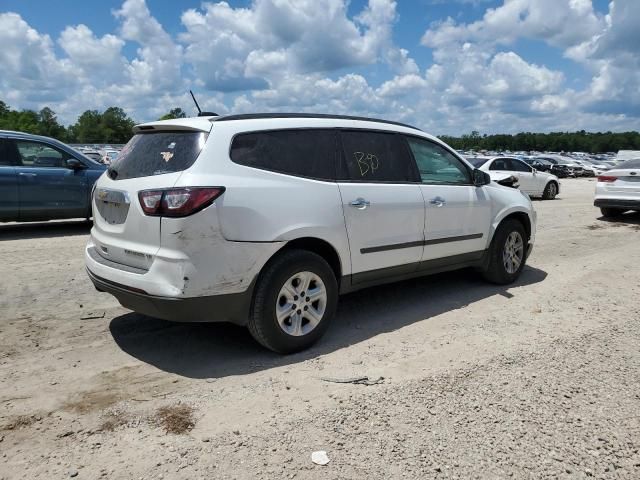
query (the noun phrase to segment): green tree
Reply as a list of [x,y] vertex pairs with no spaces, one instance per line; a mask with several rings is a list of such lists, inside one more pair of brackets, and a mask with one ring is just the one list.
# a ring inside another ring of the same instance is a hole
[[168,113],[159,118],[159,120],[166,120],[180,118],[186,118],[187,116],[185,112],[179,107],[178,107],[171,109]]

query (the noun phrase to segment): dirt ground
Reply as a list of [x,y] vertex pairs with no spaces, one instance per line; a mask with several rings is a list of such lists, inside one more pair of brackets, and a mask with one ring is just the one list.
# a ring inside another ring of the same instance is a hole
[[[565,180],[557,201],[535,201],[539,221],[536,247],[518,284],[505,288],[488,285],[470,271],[455,272],[362,291],[342,298],[335,323],[321,343],[305,353],[282,357],[261,349],[243,328],[220,324],[176,324],[136,315],[120,307],[112,296],[95,291],[84,273],[83,250],[89,226],[72,222],[29,225],[0,225],[0,478],[134,478],[138,479],[255,478],[640,478],[640,215],[632,214],[614,222],[604,220],[592,205],[593,180]],[[334,383],[326,380],[363,376],[383,380],[372,385]],[[322,467],[311,462],[311,452],[325,450],[331,463]]]

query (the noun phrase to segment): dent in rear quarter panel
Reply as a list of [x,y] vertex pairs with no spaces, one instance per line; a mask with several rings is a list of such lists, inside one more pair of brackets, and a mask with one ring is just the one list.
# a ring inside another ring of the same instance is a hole
[[236,166],[241,175],[226,176],[229,185],[218,206],[220,210],[220,221],[223,237],[228,240],[244,242],[284,242],[306,237],[321,239],[330,244],[337,252],[340,258],[342,275],[350,274],[351,270],[345,223],[339,189],[336,183],[315,180],[275,173],[241,166]]
[[[186,218],[162,218],[161,231],[161,249],[157,256],[162,256],[167,263],[166,275],[171,275],[171,284],[179,286],[182,297],[195,297],[245,292],[266,261],[282,246],[283,242],[263,243],[244,243],[227,241],[222,235],[218,219],[218,208],[215,204],[199,212]],[[172,259],[176,264],[171,265]]]

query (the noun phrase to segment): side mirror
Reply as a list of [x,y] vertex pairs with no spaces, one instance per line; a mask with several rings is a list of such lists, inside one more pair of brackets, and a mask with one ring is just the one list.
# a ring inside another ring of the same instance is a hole
[[491,178],[489,174],[485,172],[478,169],[474,169],[473,172],[473,183],[476,187],[480,187],[491,183]]
[[84,164],[82,163],[78,160],[74,158],[72,158],[66,160],[66,167],[70,169],[76,170],[84,168]]

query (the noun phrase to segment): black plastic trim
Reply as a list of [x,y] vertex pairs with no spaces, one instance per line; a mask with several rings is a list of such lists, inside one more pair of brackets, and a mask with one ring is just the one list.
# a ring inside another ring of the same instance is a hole
[[488,250],[484,250],[419,262],[367,271],[345,276],[342,278],[340,294],[343,294],[378,285],[390,283],[447,271],[470,267],[482,268],[486,263],[488,256]]
[[484,237],[482,233],[474,234],[460,236],[439,238],[437,239],[417,241],[386,245],[374,247],[368,247],[360,249],[360,253],[363,254],[373,253],[398,249],[411,248],[415,247],[462,241],[476,239]]
[[594,206],[598,207],[611,208],[622,208],[631,210],[632,209],[640,209],[640,200],[632,200],[610,199],[595,199]]
[[210,296],[183,298],[174,298],[150,295],[135,291],[130,287],[99,277],[87,269],[87,273],[97,290],[109,293],[115,297],[123,307],[151,317],[180,322],[229,322],[241,325],[246,325],[248,321],[254,283],[245,292]]

